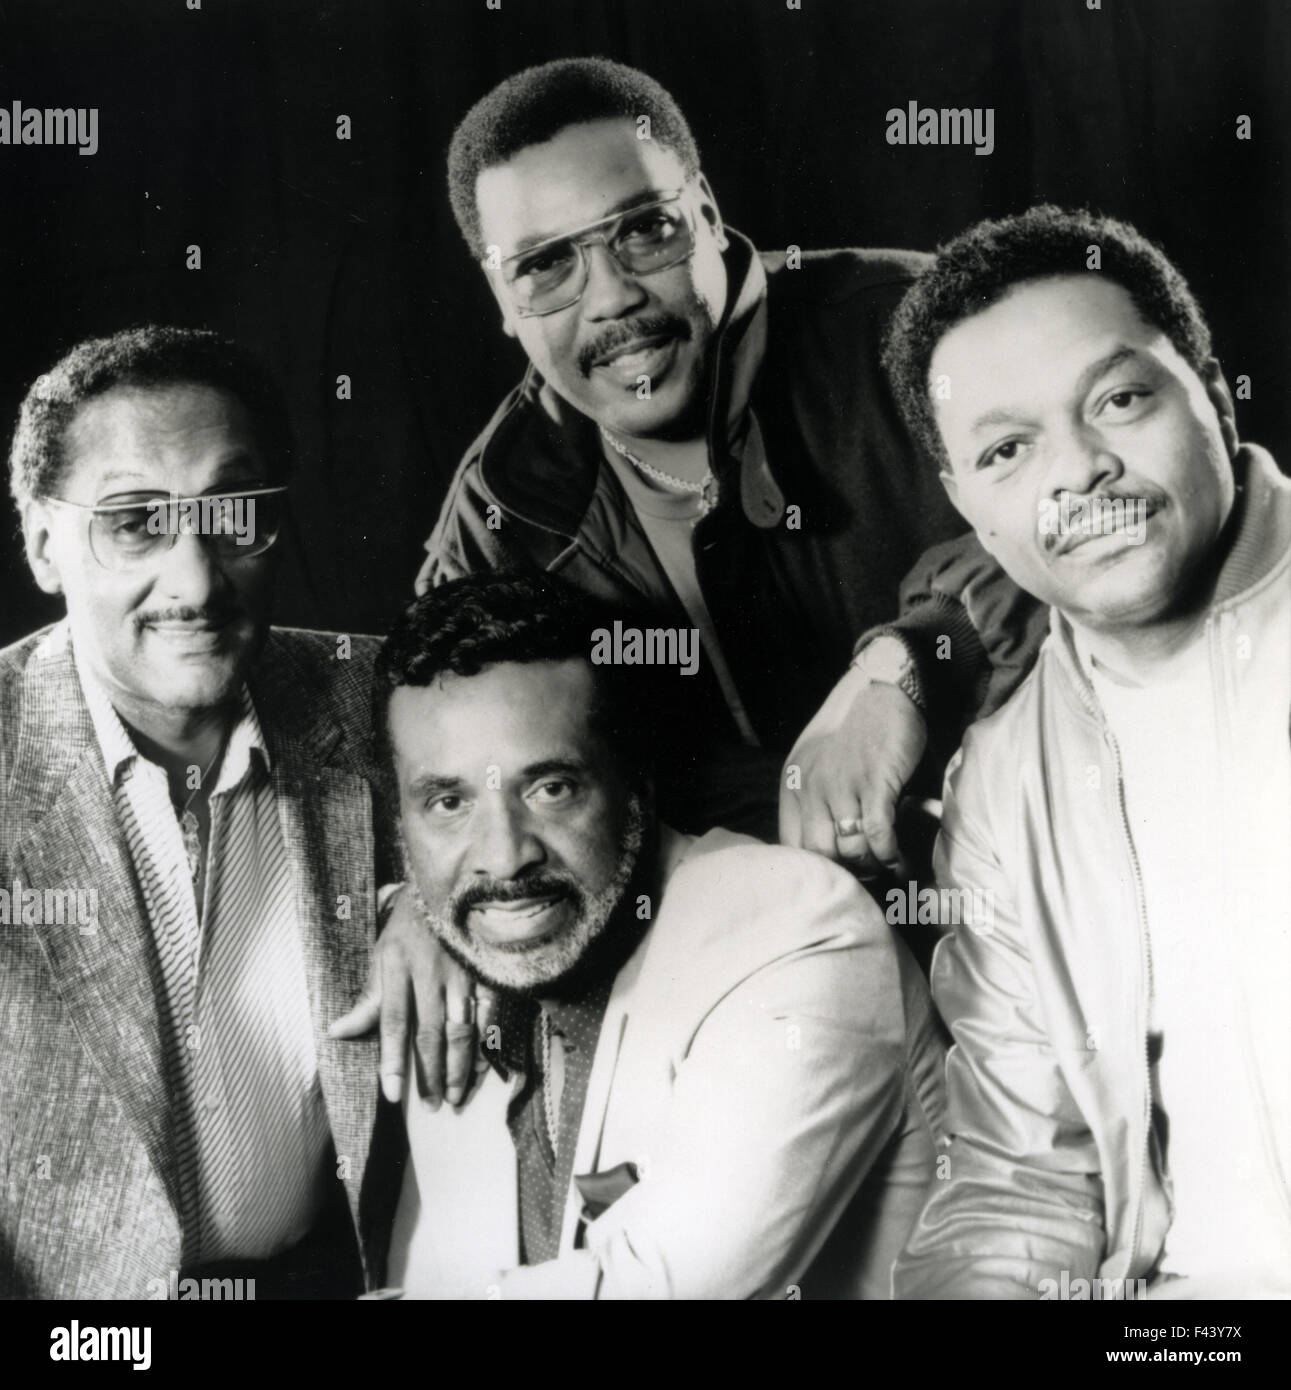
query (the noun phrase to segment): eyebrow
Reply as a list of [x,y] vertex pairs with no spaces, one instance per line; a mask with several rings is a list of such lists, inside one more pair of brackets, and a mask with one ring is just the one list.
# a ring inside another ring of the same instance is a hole
[[462,779],[453,777],[427,773],[414,778],[408,788],[409,794],[415,798],[422,798],[433,793],[459,790],[463,784]]
[[[1122,345],[1082,370],[1077,386],[1077,395],[1084,396],[1092,385],[1126,360],[1140,355],[1137,349]],[[1025,412],[1016,408],[1002,407],[990,410],[975,419],[970,428],[971,433],[976,434],[985,429],[1004,424],[1009,424],[1027,418]]]
[[[528,782],[544,777],[559,776],[582,776],[586,774],[586,765],[579,760],[554,758],[531,763],[519,770],[519,781]],[[437,793],[461,791],[466,784],[463,778],[443,774],[425,773],[413,779],[408,788],[409,794],[416,799]]]
[[579,760],[567,759],[550,759],[527,765],[521,771],[522,780],[529,781],[548,776],[562,775],[571,776],[581,776],[586,774],[586,765]]
[[596,225],[615,216],[657,201],[664,196],[666,190],[652,188],[627,196],[612,207],[601,217],[565,232],[533,234],[523,237],[517,242],[515,250],[503,259],[508,259],[547,243],[570,239],[588,226]]
[[[193,495],[219,495],[228,489],[230,481],[227,475],[249,467],[255,470],[257,466],[253,455],[244,450],[240,450],[220,462],[216,469],[216,480],[202,493]],[[114,469],[106,473],[99,481],[100,489],[113,482],[132,480],[142,483],[146,475],[129,469]],[[154,486],[142,485],[138,487],[125,489],[126,493],[152,494],[170,496],[172,490]],[[237,480],[239,486],[257,484],[265,481],[264,469],[254,474]],[[99,500],[104,501],[119,494],[99,492]]]

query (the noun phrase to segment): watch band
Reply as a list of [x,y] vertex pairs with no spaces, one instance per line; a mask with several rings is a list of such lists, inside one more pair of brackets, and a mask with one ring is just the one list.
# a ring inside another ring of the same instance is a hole
[[[911,644],[903,633],[890,629],[876,632],[853,658],[850,666],[867,675],[870,680],[893,685],[902,690],[923,714],[927,716],[927,702],[918,660]],[[866,655],[872,651],[874,643],[881,640],[888,640],[899,643],[904,652],[904,660],[896,670],[876,672],[866,660]]]

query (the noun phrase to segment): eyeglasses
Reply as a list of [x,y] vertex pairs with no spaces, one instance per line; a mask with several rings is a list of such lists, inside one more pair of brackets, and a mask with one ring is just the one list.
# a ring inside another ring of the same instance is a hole
[[209,543],[220,563],[262,556],[279,539],[285,508],[286,484],[210,495],[182,497],[172,494],[149,494],[98,505],[81,504],[48,495],[41,501],[87,514],[90,550],[98,564],[107,571],[120,572],[144,568],[172,548],[180,535],[198,535]]
[[694,226],[690,212],[681,201],[683,190],[675,190],[649,203],[600,220],[576,232],[552,238],[503,259],[500,263],[502,281],[519,317],[545,316],[566,308],[580,300],[588,280],[588,246],[601,243],[622,269],[633,275],[649,275],[681,263],[692,255],[695,247]]

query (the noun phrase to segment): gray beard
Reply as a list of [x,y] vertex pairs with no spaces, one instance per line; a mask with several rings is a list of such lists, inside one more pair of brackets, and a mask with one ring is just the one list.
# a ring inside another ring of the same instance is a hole
[[576,909],[575,918],[562,928],[556,938],[533,951],[512,951],[488,945],[474,938],[465,922],[469,915],[460,911],[461,889],[450,895],[441,912],[434,912],[426,902],[414,878],[410,886],[414,910],[450,954],[487,986],[530,995],[561,981],[578,967],[609,925],[635,873],[648,824],[642,797],[634,793],[628,804],[624,827],[619,837],[615,870],[607,886],[589,896],[577,881],[562,876],[562,882],[569,890]]

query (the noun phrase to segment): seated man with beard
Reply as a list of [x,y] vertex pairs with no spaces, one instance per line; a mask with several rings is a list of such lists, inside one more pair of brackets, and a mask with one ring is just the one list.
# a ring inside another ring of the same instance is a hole
[[888,1297],[891,1264],[927,1191],[940,1106],[940,1051],[924,982],[872,902],[845,872],[819,857],[716,830],[697,839],[676,834],[653,816],[651,688],[641,668],[592,664],[595,630],[610,625],[592,599],[551,576],[466,577],[428,593],[407,610],[378,657],[374,714],[398,804],[412,893],[428,930],[502,996],[496,1023],[485,1030],[483,1082],[462,1110],[406,1105],[412,1154],[397,1219],[390,1278],[418,1297]]

